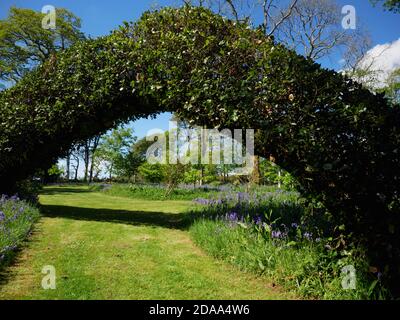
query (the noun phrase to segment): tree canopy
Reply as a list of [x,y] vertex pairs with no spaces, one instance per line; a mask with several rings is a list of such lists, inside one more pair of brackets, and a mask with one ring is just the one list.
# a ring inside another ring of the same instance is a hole
[[266,158],[273,157],[280,166],[292,174],[301,185],[300,191],[310,199],[322,202],[336,223],[377,254],[373,261],[397,269],[400,257],[398,241],[400,230],[399,211],[400,169],[399,156],[400,126],[400,110],[398,105],[393,105],[381,94],[372,93],[347,77],[319,65],[276,43],[261,30],[252,30],[245,24],[231,21],[202,8],[185,7],[181,9],[168,8],[144,14],[137,23],[127,23],[109,36],[77,43],[70,48],[51,57],[11,88],[0,92],[0,191],[10,192],[17,181],[32,175],[39,168],[47,168],[75,142],[106,131],[124,121],[151,116],[163,111],[172,111],[193,124],[217,128],[256,128],[256,153]]
[[0,21],[0,80],[11,81],[16,81],[22,77],[25,73],[46,60],[57,51],[68,47],[76,42],[84,39],[83,33],[79,30],[81,26],[80,19],[71,12],[61,8],[57,9],[55,30],[44,29],[41,22],[46,15],[30,9],[12,7],[7,18]]
[[373,4],[374,3],[375,4],[379,2],[383,2],[383,4],[384,8],[390,11],[400,13],[400,0],[371,0]]

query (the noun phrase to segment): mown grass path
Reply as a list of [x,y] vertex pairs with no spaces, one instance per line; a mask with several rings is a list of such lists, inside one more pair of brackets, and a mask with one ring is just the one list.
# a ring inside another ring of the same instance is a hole
[[[32,237],[18,255],[15,263],[4,271],[0,278],[0,299],[282,299],[291,297],[272,287],[263,279],[242,272],[224,263],[209,257],[193,244],[187,231],[182,224],[183,213],[191,204],[186,201],[150,201],[108,196],[102,193],[90,192],[84,187],[46,188],[40,199],[44,216],[38,224]],[[56,268],[57,286],[56,290],[44,290],[41,286],[42,277],[41,270],[45,265],[52,265]]]

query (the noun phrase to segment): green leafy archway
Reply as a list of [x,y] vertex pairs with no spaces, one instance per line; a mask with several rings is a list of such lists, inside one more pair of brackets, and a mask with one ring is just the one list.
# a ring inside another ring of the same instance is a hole
[[[360,239],[368,239],[368,246],[376,252],[391,250],[385,257],[397,260],[400,255],[398,242],[399,230],[399,126],[400,114],[398,106],[391,106],[386,99],[363,88],[357,83],[302,57],[267,38],[261,32],[227,20],[204,9],[187,7],[145,13],[137,23],[125,25],[109,36],[81,43],[53,57],[10,89],[2,92],[0,98],[0,191],[6,192],[12,189],[16,181],[26,178],[40,168],[46,168],[68,149],[72,143],[105,131],[122,121],[151,116],[163,111],[174,111],[194,124],[225,128],[257,128],[256,151],[261,156],[273,156],[280,165],[292,173],[299,181],[304,195],[322,202],[335,218],[338,225],[343,225]],[[373,239],[367,236],[372,232],[376,235]]]

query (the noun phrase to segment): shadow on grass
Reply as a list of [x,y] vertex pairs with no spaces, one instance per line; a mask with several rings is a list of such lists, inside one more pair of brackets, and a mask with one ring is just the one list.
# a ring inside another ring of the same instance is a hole
[[51,195],[60,194],[71,193],[75,194],[78,193],[87,193],[94,192],[88,188],[83,188],[85,186],[82,186],[82,188],[71,187],[47,187],[42,190],[41,190],[40,194],[45,195]]
[[41,209],[43,216],[53,218],[57,217],[76,220],[105,222],[120,223],[138,226],[150,226],[177,229],[188,229],[191,220],[188,213],[178,213],[180,214],[158,212],[126,210],[118,210],[99,208],[86,208],[69,206],[49,205],[42,205]]
[[[101,208],[86,208],[70,206],[56,205],[40,205],[42,216],[52,218],[61,218],[85,221],[92,221],[116,223],[137,226],[160,227],[174,229],[185,230],[189,228],[193,220],[191,214],[187,213],[173,213],[127,210],[121,210]],[[33,241],[38,241],[33,239],[30,235],[18,248],[8,253],[0,263],[0,286],[6,284],[14,275],[8,267],[13,264],[17,264],[21,257],[21,254],[27,245]],[[93,191],[88,188],[60,187],[47,187],[40,192],[45,195],[76,193],[89,193]],[[31,233],[38,232],[37,226]]]
[[[160,227],[174,229],[185,230],[189,227],[192,221],[190,214],[181,213],[177,214],[173,213],[149,212],[105,209],[101,208],[97,209],[68,206],[48,205],[40,205],[42,216],[46,217],[55,218],[59,217],[61,218],[86,221],[92,221],[118,223],[137,226]],[[0,286],[4,285],[10,281],[14,275],[8,267],[13,264],[17,264],[21,257],[23,251],[28,244],[35,240],[30,237],[23,242],[21,246],[10,252],[0,265]],[[35,228],[32,233],[39,231]]]

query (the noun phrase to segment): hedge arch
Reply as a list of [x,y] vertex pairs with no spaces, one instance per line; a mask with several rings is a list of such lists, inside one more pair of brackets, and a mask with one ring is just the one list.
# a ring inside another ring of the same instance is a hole
[[152,116],[165,111],[176,112],[194,124],[215,127],[257,129],[256,152],[263,157],[274,156],[278,163],[294,175],[301,184],[301,192],[308,197],[322,202],[334,218],[338,226],[343,225],[348,233],[367,243],[368,247],[375,252],[385,252],[385,259],[378,262],[399,269],[399,192],[400,188],[399,143],[399,108],[390,105],[386,99],[365,89],[359,84],[300,56],[267,38],[261,32],[225,19],[205,9],[186,7],[145,13],[137,23],[125,25],[108,36],[84,42],[56,55],[28,75],[12,88],[0,93],[0,192],[11,191],[16,182],[33,174],[37,169],[48,167],[75,142],[103,132],[123,121]]

